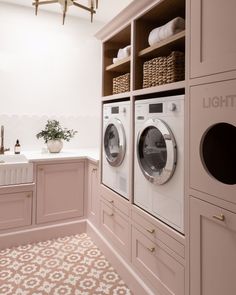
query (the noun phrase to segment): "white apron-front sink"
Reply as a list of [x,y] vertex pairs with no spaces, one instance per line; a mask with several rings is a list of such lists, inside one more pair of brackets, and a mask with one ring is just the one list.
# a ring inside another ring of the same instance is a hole
[[3,154],[5,155],[0,155],[0,185],[10,185],[28,183],[33,182],[33,164],[28,162],[28,159],[23,155],[13,155]]

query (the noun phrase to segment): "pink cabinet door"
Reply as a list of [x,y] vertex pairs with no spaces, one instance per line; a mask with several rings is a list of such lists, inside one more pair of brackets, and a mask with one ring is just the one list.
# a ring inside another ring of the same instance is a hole
[[53,164],[39,165],[37,168],[37,223],[42,223],[76,217],[83,216],[84,196],[84,162],[73,163]]
[[16,228],[29,225],[32,223],[31,217],[32,215],[32,192],[18,192],[14,193],[5,193],[0,195],[0,230],[4,230],[12,228]]
[[101,231],[106,237],[115,247],[117,249],[125,256],[130,259],[130,225],[128,220],[126,216],[120,212],[113,206],[108,205],[101,201],[101,208],[100,206],[101,214]]
[[231,295],[236,295],[236,229],[236,214],[205,202],[191,197],[190,204],[190,285],[191,295],[220,295],[224,294]]
[[225,1],[219,0],[191,0],[191,16],[190,18],[191,24],[190,40],[191,38],[190,50],[191,58],[190,62],[191,68],[191,78],[203,76],[232,70],[236,70],[236,44],[235,40],[236,32],[236,17],[235,19],[236,4],[236,0],[229,0]]
[[89,162],[88,165],[88,217],[90,221],[96,224],[98,223],[99,209],[99,186],[98,171],[98,167],[95,165]]

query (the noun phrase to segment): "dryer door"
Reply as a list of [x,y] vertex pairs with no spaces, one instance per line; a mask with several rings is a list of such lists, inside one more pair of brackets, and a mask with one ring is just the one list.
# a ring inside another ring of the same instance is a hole
[[125,132],[122,124],[120,120],[118,119],[111,119],[107,124],[104,131],[104,150],[106,157],[107,160],[110,165],[115,167],[120,166],[125,156],[126,144]]
[[177,153],[176,143],[173,135],[169,127],[162,120],[156,119],[148,119],[144,124],[143,128],[139,131],[137,139],[137,155],[139,164],[142,171],[145,177],[152,183],[160,185],[166,183],[172,176],[176,167]]

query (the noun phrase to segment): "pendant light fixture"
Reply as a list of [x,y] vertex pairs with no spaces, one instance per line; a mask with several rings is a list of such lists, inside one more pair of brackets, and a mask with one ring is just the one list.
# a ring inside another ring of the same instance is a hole
[[[94,10],[98,8],[98,0],[89,0],[88,2],[88,6],[83,5],[77,2],[80,0],[35,0],[32,4],[34,7],[35,5],[35,15],[37,15],[39,6],[49,4],[59,3],[61,5],[63,13],[63,19],[62,23],[64,26],[66,14],[68,10],[68,7],[73,6],[75,6],[82,9],[87,11],[90,12],[91,18],[91,22],[93,22],[93,16],[96,12],[96,10]],[[96,1],[96,5],[95,3]]]

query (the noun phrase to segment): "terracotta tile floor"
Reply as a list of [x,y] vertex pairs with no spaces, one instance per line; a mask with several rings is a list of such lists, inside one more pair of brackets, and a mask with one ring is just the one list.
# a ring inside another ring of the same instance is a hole
[[0,251],[0,295],[42,295],[46,294],[57,295],[90,295],[101,294],[128,295],[132,294],[125,283],[121,279],[113,268],[87,234],[82,234],[26,245]]

